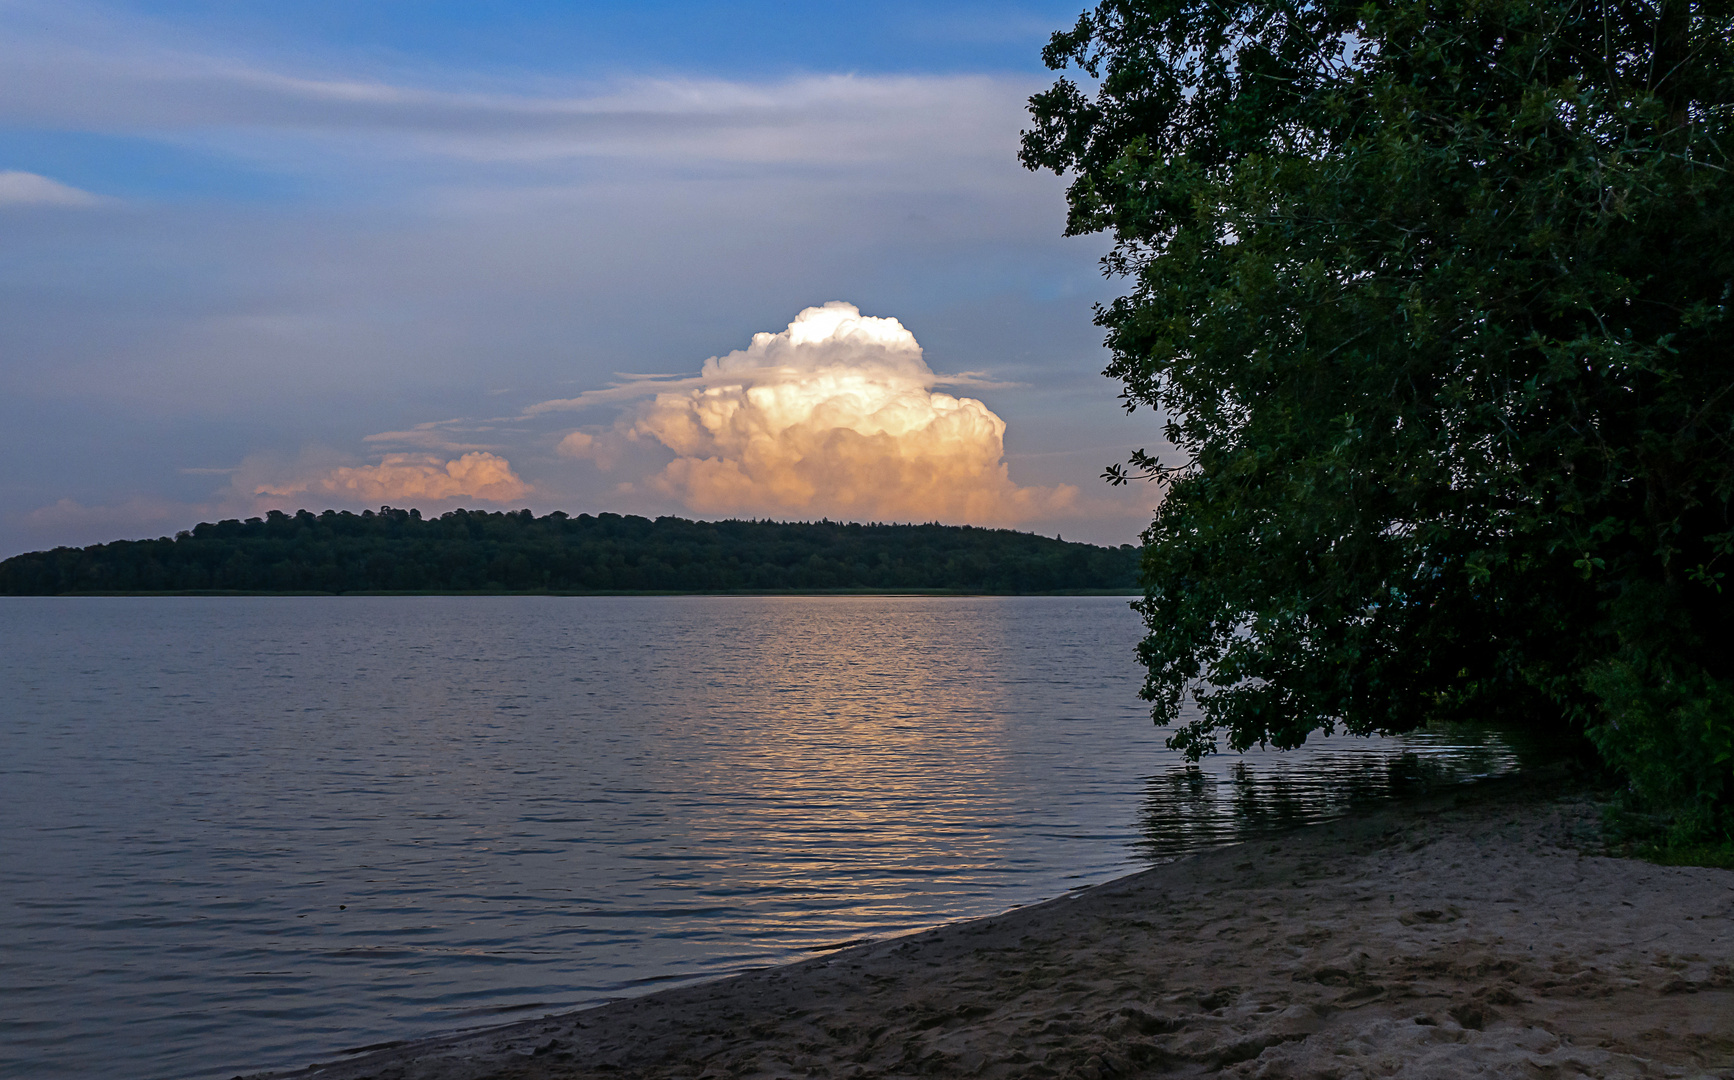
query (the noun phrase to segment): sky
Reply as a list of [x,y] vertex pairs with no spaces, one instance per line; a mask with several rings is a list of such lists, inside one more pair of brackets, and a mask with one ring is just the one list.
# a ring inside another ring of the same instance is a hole
[[1108,543],[1135,542],[1155,499],[1149,488],[1107,488],[1102,468],[1160,440],[1152,416],[1122,411],[1091,310],[1125,285],[1101,275],[1102,237],[1064,238],[1063,180],[1016,163],[1027,96],[1051,83],[1039,50],[1080,9],[1073,3],[591,3],[368,0],[91,2],[0,0],[0,449],[12,464],[0,480],[0,553],[168,534],[205,520],[303,508],[485,509],[975,523]]

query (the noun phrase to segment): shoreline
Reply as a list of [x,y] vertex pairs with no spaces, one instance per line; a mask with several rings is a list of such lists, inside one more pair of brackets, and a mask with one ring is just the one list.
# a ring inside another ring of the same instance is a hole
[[1583,853],[1594,834],[1596,813],[1585,797],[1521,777],[1462,786],[1256,841],[1206,851],[1026,908],[824,953],[807,960],[518,1023],[368,1049],[298,1071],[251,1074],[249,1080],[311,1076],[327,1080],[461,1080],[574,1077],[1101,1077],[1217,1074],[1246,1077],[1495,1076],[1734,1076],[1734,870],[1656,865]]
[[895,591],[864,589],[812,590],[659,591],[655,590],[572,591],[552,590],[497,591],[479,590],[415,590],[405,591],[359,590],[342,592],[226,590],[133,591],[85,591],[45,594],[0,594],[0,598],[191,597],[407,597],[437,596],[494,597],[802,597],[940,598],[1003,597],[1118,597],[1130,600],[1142,598],[1142,593],[1117,589],[1101,590],[1084,589],[1037,592],[984,592],[960,590],[918,589]]

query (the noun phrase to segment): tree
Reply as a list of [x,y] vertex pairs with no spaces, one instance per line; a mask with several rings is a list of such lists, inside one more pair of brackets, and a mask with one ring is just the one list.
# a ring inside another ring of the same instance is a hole
[[1098,310],[1125,406],[1157,409],[1174,452],[1138,453],[1108,479],[1153,478],[1165,488],[1143,555],[1146,693],[1159,723],[1174,722],[1188,693],[1201,707],[1170,741],[1196,758],[1218,744],[1297,746],[1314,730],[1397,733],[1439,717],[1497,715],[1584,729],[1645,801],[1674,815],[1677,837],[1734,836],[1734,651],[1729,587],[1734,479],[1734,22],[1728,2],[1520,0],[1105,0],[1044,50],[1049,67],[1082,72],[1033,97],[1022,162],[1070,176],[1068,234],[1111,233],[1105,268],[1131,282],[1127,294]]

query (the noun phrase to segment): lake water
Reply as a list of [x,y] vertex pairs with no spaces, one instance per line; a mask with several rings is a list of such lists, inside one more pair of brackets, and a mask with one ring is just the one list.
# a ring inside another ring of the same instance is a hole
[[1138,619],[1120,598],[783,598],[17,598],[0,601],[0,1066],[5,1077],[226,1077],[245,1070],[303,1065],[347,1048],[559,1010],[813,954],[813,949],[1029,904],[1194,848],[1329,815],[1412,782],[1508,769],[1513,755],[1491,734],[1433,732],[1398,740],[1323,739],[1294,754],[1223,757],[1186,770],[1136,699]]

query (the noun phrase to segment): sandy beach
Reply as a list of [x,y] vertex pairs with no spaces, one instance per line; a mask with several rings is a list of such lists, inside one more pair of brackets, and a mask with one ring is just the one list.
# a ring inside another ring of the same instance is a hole
[[1506,780],[1450,791],[1265,840],[1203,853],[1038,905],[905,937],[824,952],[810,961],[513,1025],[345,1055],[288,1075],[333,1080],[477,1080],[485,1078],[1108,1077],[1221,1073],[1241,1077],[1734,1077],[1734,870],[1665,867],[1596,855],[1596,811],[1587,799],[1532,781]]

